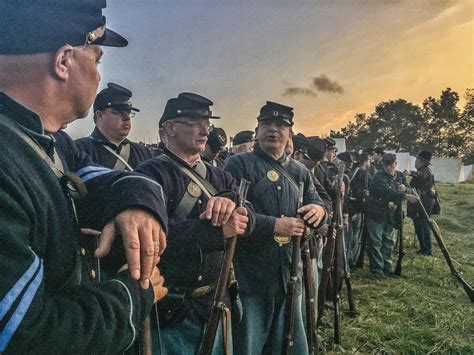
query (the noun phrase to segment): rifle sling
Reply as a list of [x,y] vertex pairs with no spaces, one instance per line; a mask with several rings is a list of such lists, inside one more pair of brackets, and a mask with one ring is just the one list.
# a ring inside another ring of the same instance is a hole
[[113,155],[117,158],[117,160],[113,168],[113,170],[122,171],[124,170],[133,171],[133,168],[127,162],[130,155],[130,144],[127,144],[123,145],[120,154],[119,154],[110,147],[104,144],[103,147]]
[[36,152],[38,156],[44,160],[56,176],[59,180],[64,176],[64,172],[59,168],[38,143],[31,137],[21,129],[19,125],[8,117],[4,115],[0,114],[1,119],[0,123],[10,129],[16,134]]

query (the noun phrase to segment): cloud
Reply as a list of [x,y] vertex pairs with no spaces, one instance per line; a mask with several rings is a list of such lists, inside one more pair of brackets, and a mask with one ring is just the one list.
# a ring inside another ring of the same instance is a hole
[[294,87],[288,87],[282,95],[284,96],[288,96],[303,95],[316,97],[317,95],[317,93],[312,90],[308,88]]
[[345,93],[343,88],[337,81],[333,81],[328,78],[329,77],[324,74],[320,74],[319,76],[312,79],[312,83],[313,85],[318,91],[332,93],[337,93],[341,94]]

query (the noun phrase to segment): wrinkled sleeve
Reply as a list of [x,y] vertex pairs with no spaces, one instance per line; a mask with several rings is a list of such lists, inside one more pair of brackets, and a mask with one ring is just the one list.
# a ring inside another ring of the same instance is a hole
[[120,276],[116,279],[103,284],[73,287],[61,293],[51,293],[46,286],[47,273],[42,257],[35,252],[30,244],[31,233],[36,222],[34,209],[24,196],[24,191],[19,191],[12,177],[0,173],[0,276],[0,353],[9,352],[20,353],[24,352],[39,353],[55,352],[84,353],[121,352],[131,345],[136,338],[139,331],[139,326],[151,309],[153,298],[153,289],[142,290],[137,283],[129,279],[127,275]]

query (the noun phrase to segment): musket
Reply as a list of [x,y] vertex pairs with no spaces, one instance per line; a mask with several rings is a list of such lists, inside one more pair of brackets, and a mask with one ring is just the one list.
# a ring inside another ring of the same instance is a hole
[[[224,257],[222,262],[221,267],[213,300],[211,309],[200,346],[199,354],[208,355],[212,353],[220,318],[227,308],[224,302],[225,295],[228,287],[230,268],[231,270],[237,240],[237,236],[228,238]],[[242,207],[244,206],[250,182],[244,179],[241,179],[239,188],[238,201],[238,207]],[[228,348],[225,345],[224,348]]]
[[[348,262],[347,255],[347,248],[345,242],[344,230],[343,225],[343,205],[341,201],[340,211],[339,215],[340,220],[338,224],[338,228],[340,231],[339,245],[337,237],[336,238],[336,253],[338,253],[337,247],[339,246],[339,253],[342,257],[339,262],[342,262],[342,273],[346,286],[348,297],[349,310],[348,313],[352,318],[357,314],[353,297],[350,269]],[[342,288],[342,283],[338,290],[340,291]],[[349,186],[350,189],[350,183]],[[351,221],[348,222],[351,223]]]
[[397,207],[399,214],[399,219],[398,240],[398,257],[396,266],[394,272],[395,275],[400,276],[402,275],[402,261],[405,254],[403,239],[403,231],[404,215],[403,211],[402,202],[399,202]]
[[436,222],[432,219],[430,217],[423,205],[420,197],[416,189],[413,189],[413,193],[416,197],[423,213],[425,218],[426,218],[438,244],[447,263],[453,276],[460,282],[469,298],[474,303],[474,290],[463,278],[461,272],[457,270],[441,236],[439,228]]
[[[343,184],[344,174],[344,162],[338,165],[338,172],[336,184],[336,199],[332,225],[336,232],[336,237],[334,251],[334,256],[332,278],[332,299],[334,311],[334,320],[333,324],[334,330],[334,340],[336,344],[341,344],[341,324],[340,303],[341,275],[343,259],[340,248],[341,244],[344,240],[343,229],[343,205],[341,189]],[[343,249],[342,253],[344,253]]]
[[[334,253],[335,245],[335,240],[333,236],[335,228],[334,227],[334,223],[330,222],[327,235],[326,243],[323,249],[322,257],[322,261],[323,267],[321,275],[321,280],[318,292],[318,310],[317,317],[318,315],[317,323],[318,327],[322,322],[322,317],[324,313],[324,307],[326,299],[328,292],[328,285],[330,288],[331,282],[331,274],[333,266]],[[333,218],[330,220],[333,221]]]
[[316,246],[311,243],[316,235],[310,235],[305,238],[301,251],[301,255],[303,267],[303,282],[305,293],[306,332],[306,335],[308,344],[309,354],[316,354],[318,346],[317,341],[317,329],[316,325],[317,321],[317,307],[318,281],[315,277],[317,273],[314,267],[313,260],[317,259],[316,252]]
[[[294,327],[296,311],[296,305],[298,278],[298,267],[300,259],[300,250],[301,236],[292,236],[292,260],[290,278],[287,283],[287,291],[285,307],[285,317],[284,324],[283,343],[282,352],[284,355],[288,355],[292,353],[294,342]],[[304,190],[304,182],[299,182],[299,192],[297,210],[303,206]]]
[[150,315],[146,316],[146,317],[144,322],[140,333],[139,350],[140,355],[151,355],[152,353],[152,347],[151,326]]
[[367,202],[367,198],[369,194],[368,179],[369,175],[370,174],[366,173],[365,178],[364,201],[364,207],[362,212],[361,215],[362,222],[361,223],[361,231],[360,229],[361,236],[360,241],[361,239],[361,245],[357,261],[356,260],[355,266],[362,269],[364,265],[365,250],[367,245],[367,234],[365,212],[365,205]]

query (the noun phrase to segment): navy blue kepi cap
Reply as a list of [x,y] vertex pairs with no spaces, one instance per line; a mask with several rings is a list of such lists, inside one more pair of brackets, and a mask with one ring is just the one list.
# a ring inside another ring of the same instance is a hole
[[0,54],[31,54],[49,52],[54,52],[63,45],[82,46],[86,44],[93,44],[105,46],[123,47],[128,45],[127,40],[117,33],[106,28],[105,18],[102,14],[102,9],[106,7],[106,0],[0,0]]
[[269,101],[261,108],[259,116],[257,118],[258,121],[267,120],[281,120],[286,123],[290,126],[293,126],[293,116],[294,118],[293,108],[288,106]]
[[310,158],[307,153],[308,151],[309,142],[306,137],[301,133],[299,133],[295,135],[294,134],[292,139],[293,143],[293,147],[295,152],[300,152],[306,159],[310,159]]
[[221,119],[217,116],[213,116],[210,107],[214,104],[211,100],[203,96],[197,94],[185,92],[180,94],[175,98],[169,99],[166,105],[162,116],[159,122],[159,127],[162,127],[163,123],[169,120],[180,117],[194,118],[198,118]]
[[250,142],[255,141],[255,134],[253,131],[248,130],[239,132],[234,136],[233,141],[232,141],[234,146]]
[[132,92],[128,89],[124,87],[114,83],[108,83],[106,88],[101,91],[97,95],[93,105],[94,112],[100,110],[111,107],[115,108],[122,111],[135,111],[139,112],[140,110],[132,106]]

